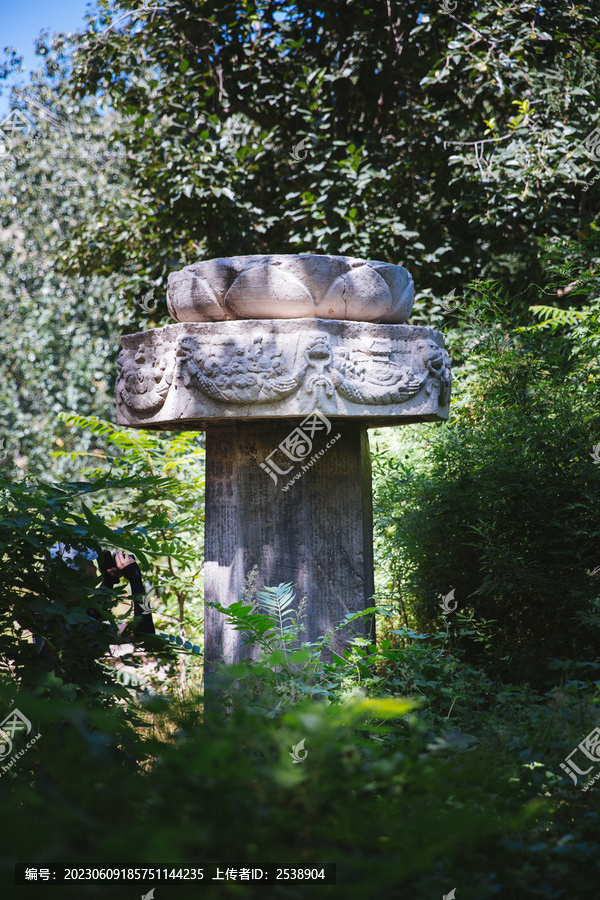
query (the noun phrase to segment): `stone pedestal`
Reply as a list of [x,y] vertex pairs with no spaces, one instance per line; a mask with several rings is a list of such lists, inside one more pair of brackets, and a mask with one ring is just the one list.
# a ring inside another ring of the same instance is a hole
[[[256,565],[259,587],[292,581],[298,601],[305,595],[308,603],[307,641],[334,628],[348,614],[366,608],[373,592],[371,487],[367,427],[446,419],[450,405],[451,370],[442,335],[430,328],[405,324],[412,309],[413,285],[409,273],[400,266],[345,257],[273,255],[231,258],[199,262],[169,276],[168,307],[177,324],[123,337],[116,390],[118,423],[138,428],[199,429],[207,431],[205,574],[206,599],[226,606],[241,599],[245,578]],[[239,634],[226,627],[222,614],[206,610],[205,651],[209,669],[220,659],[234,661],[246,653]],[[360,621],[353,631],[366,636],[374,623]],[[341,652],[349,631],[339,637],[334,648]]]
[[[295,429],[301,428],[301,419],[282,422],[237,421],[206,429],[205,599],[226,605],[241,598],[245,578],[256,565],[258,572],[257,587],[270,586],[289,581],[295,586],[297,598],[308,597],[306,640],[322,635],[347,615],[366,608],[373,593],[373,549],[370,458],[368,440],[364,423],[335,419],[328,435],[324,428],[314,434],[311,450],[298,465],[278,459],[278,468],[291,468],[287,475],[275,480],[260,466]],[[222,657],[235,662],[247,653],[239,633],[225,627],[224,616],[207,607],[205,618],[205,654],[209,669]],[[349,634],[369,635],[373,623],[364,617],[334,640],[333,649],[340,653]]]

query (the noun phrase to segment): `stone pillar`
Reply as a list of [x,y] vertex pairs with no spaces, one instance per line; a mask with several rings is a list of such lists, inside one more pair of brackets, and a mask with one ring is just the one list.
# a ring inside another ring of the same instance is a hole
[[[428,327],[405,325],[412,308],[412,277],[400,266],[343,257],[273,255],[210,260],[189,266],[169,277],[168,306],[177,324],[123,337],[116,391],[118,423],[140,428],[197,429],[207,431],[205,575],[206,599],[228,604],[240,600],[246,575],[257,566],[259,587],[292,581],[298,602],[305,595],[308,602],[308,641],[335,627],[345,615],[368,606],[373,590],[371,490],[367,427],[446,419],[449,410],[451,371],[442,335]],[[239,634],[227,628],[222,615],[206,609],[205,653],[210,668],[220,657],[234,662],[243,652]],[[373,625],[363,621],[355,630],[364,635]],[[348,632],[337,641],[341,652]]]
[[[259,465],[301,423],[301,419],[278,422],[240,421],[206,428],[205,601],[226,605],[242,596],[245,577],[256,566],[258,571],[257,587],[289,582],[295,585],[297,598],[310,598],[307,614],[307,638],[315,639],[347,615],[367,608],[373,594],[373,547],[370,458],[366,427],[355,420],[333,420],[330,434],[315,436],[313,451],[294,474],[300,477],[284,491]],[[224,657],[235,662],[245,654],[238,632],[225,630],[223,616],[207,607],[205,618],[205,650],[208,667]],[[345,634],[369,635],[373,622],[359,619]],[[338,638],[332,647],[339,652],[343,649],[343,641]]]

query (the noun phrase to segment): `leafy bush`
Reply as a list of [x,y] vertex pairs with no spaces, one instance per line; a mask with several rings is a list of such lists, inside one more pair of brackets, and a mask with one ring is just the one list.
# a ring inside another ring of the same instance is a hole
[[[237,685],[226,717],[215,707],[201,712],[201,697],[175,702],[156,695],[135,708],[148,727],[134,729],[116,711],[32,696],[4,685],[0,695],[4,707],[18,707],[39,729],[40,741],[0,778],[0,812],[11,819],[11,830],[3,842],[2,857],[7,865],[18,860],[40,865],[69,862],[73,866],[164,864],[190,867],[212,859],[234,867],[272,863],[309,866],[333,860],[338,867],[338,887],[318,887],[318,894],[358,898],[432,897],[457,887],[461,896],[484,899],[499,896],[586,897],[598,876],[594,845],[597,816],[588,796],[574,790],[536,758],[542,752],[555,764],[573,747],[565,742],[593,717],[591,684],[552,698],[541,698],[522,688],[495,685],[462,662],[448,647],[448,633],[413,638],[404,648],[370,649],[370,671],[381,672],[367,697],[356,666],[353,686],[348,671],[354,650],[321,671],[347,700],[296,698],[290,689],[283,703],[279,687],[287,682],[315,684],[315,667],[298,668],[307,649],[282,651],[293,636],[277,616],[254,612],[250,605],[236,611],[232,621],[263,649],[260,657],[220,671],[221,682]],[[209,897],[264,897],[263,887],[229,882],[201,886]],[[276,898],[312,897],[312,888],[287,883],[269,888]],[[106,884],[79,886],[78,897],[105,897]],[[177,886],[178,897],[197,897],[198,885],[183,882]],[[111,895],[118,899],[131,896],[132,885],[111,885]],[[271,606],[287,594],[287,585],[267,590]],[[395,695],[408,686],[420,697],[416,702]],[[307,756],[295,763],[293,750],[301,741]],[[64,888],[45,888],[50,897],[64,896]],[[263,684],[260,700],[254,682]]]
[[[126,523],[136,530],[147,552],[148,562],[144,574],[150,586],[148,597],[158,631],[172,636],[183,645],[201,645],[203,640],[204,446],[204,435],[187,432],[174,433],[127,429],[97,418],[64,414],[60,417],[69,429],[91,432],[93,449],[86,456],[89,464],[80,467],[83,475],[95,486],[91,507],[116,532]],[[202,684],[202,666],[196,654],[181,653],[176,670],[170,669],[163,685],[184,694],[191,686],[200,691]],[[79,458],[84,454],[71,452],[58,455]],[[108,474],[111,481],[103,488],[103,480]],[[133,474],[138,478],[137,482],[130,481]],[[146,681],[153,682],[149,672]]]
[[594,610],[598,594],[597,582],[589,573],[599,564],[597,545],[600,532],[600,473],[590,457],[600,438],[598,347],[600,300],[581,306],[575,327],[557,315],[539,324],[512,322],[506,313],[506,301],[492,285],[477,285],[482,294],[475,304],[479,318],[453,339],[458,386],[451,419],[445,426],[422,428],[416,440],[428,449],[410,462],[386,453],[376,459],[377,481],[376,517],[379,539],[391,557],[389,584],[400,591],[412,625],[427,631],[439,618],[439,599],[454,589],[459,608],[493,624],[492,638],[485,646],[464,635],[462,642],[473,662],[485,663],[488,673],[508,681],[525,681],[542,688],[556,681],[548,666],[549,658],[594,658],[600,650],[600,631],[582,620]]
[[[62,561],[51,559],[50,548],[58,542],[78,548],[92,548],[100,555],[103,546],[134,552],[143,562],[148,562],[148,540],[131,524],[112,531],[87,505],[95,491],[138,488],[167,483],[164,479],[152,478],[111,479],[106,477],[91,484],[46,485],[34,481],[15,483],[0,480],[0,647],[3,674],[37,696],[64,697],[70,700],[85,697],[90,704],[111,705],[130,696],[129,691],[119,684],[114,665],[110,661],[110,647],[119,643],[117,625],[130,617],[130,602],[120,588],[110,589],[98,585],[99,579],[68,567]],[[167,662],[175,657],[163,640],[148,638],[154,650]],[[140,662],[132,650],[121,656],[121,664],[137,667]],[[30,637],[46,642],[46,653],[39,653]],[[124,601],[125,612],[119,615],[117,606]],[[152,549],[160,553],[162,548],[158,545]]]

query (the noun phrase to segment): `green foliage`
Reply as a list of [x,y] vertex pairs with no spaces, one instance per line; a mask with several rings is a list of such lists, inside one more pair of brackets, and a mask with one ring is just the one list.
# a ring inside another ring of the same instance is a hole
[[529,309],[542,320],[537,328],[562,327],[575,325],[584,319],[585,315],[580,311],[573,309],[561,309],[553,306],[533,305]]
[[430,629],[438,619],[440,599],[454,589],[459,609],[491,622],[493,637],[485,647],[469,638],[462,640],[472,660],[484,661],[490,673],[503,679],[528,681],[542,688],[556,677],[546,668],[549,657],[593,658],[600,651],[599,632],[583,625],[580,617],[594,608],[598,588],[590,573],[598,564],[597,542],[600,531],[600,481],[591,454],[600,437],[598,348],[600,302],[596,299],[547,320],[554,327],[541,329],[536,324],[507,319],[494,300],[496,288],[478,283],[482,298],[476,302],[478,320],[451,334],[451,352],[455,361],[455,396],[450,423],[444,427],[421,428],[415,440],[428,451],[409,462],[384,453],[378,460],[377,525],[380,538],[392,552],[388,567],[388,584],[420,628]]
[[201,655],[202,651],[198,645],[193,644],[189,641],[185,641],[179,636],[177,636],[160,633],[159,636],[167,639],[176,646],[195,654]]
[[185,0],[165,0],[154,13],[141,13],[135,0],[103,3],[93,24],[80,36],[70,86],[82,98],[101,95],[120,115],[110,140],[123,149],[132,190],[125,204],[118,195],[74,230],[63,260],[75,271],[120,271],[124,283],[164,279],[170,270],[198,258],[249,253],[302,252],[345,253],[403,263],[416,275],[420,287],[419,322],[432,299],[448,291],[448,279],[462,285],[476,277],[498,278],[518,288],[539,274],[537,238],[558,235],[570,238],[589,233],[596,219],[591,199],[598,187],[583,189],[594,169],[580,145],[597,123],[593,97],[598,93],[598,11],[586,3],[536,5],[487,0],[448,16],[435,4],[340,0],[334,3],[221,0],[202,3],[202,16],[191,15]]
[[[92,705],[110,705],[130,695],[119,683],[110,656],[110,646],[119,643],[117,625],[122,619],[116,608],[122,598],[122,591],[99,586],[97,578],[69,568],[60,560],[51,560],[50,547],[59,542],[79,548],[93,548],[101,555],[101,548],[111,541],[144,560],[148,549],[145,539],[130,523],[112,532],[87,504],[95,491],[139,487],[139,479],[110,479],[106,477],[93,484],[46,485],[32,481],[21,484],[0,480],[0,650],[3,676],[38,696],[61,697],[71,700],[83,697]],[[121,656],[121,662],[135,667],[138,663],[132,651]],[[46,641],[46,657],[31,641],[31,637]],[[164,643],[156,650],[166,663],[173,655],[163,649]]]
[[[258,703],[245,703],[244,681],[252,678],[251,668],[237,666],[221,674],[238,682],[237,699],[224,719],[215,709],[199,712],[197,697],[180,704],[157,697],[146,701],[143,712],[152,728],[134,730],[115,714],[50,699],[43,701],[5,685],[0,692],[5,709],[17,707],[32,721],[42,737],[0,780],[0,812],[13,815],[3,851],[5,860],[30,859],[32,846],[46,865],[67,860],[72,866],[157,864],[190,867],[209,859],[228,861],[226,865],[259,865],[267,859],[297,866],[335,860],[338,868],[338,891],[351,898],[390,898],[406,894],[425,900],[457,886],[466,897],[488,899],[500,893],[519,896],[585,896],[597,881],[597,863],[593,852],[598,815],[587,797],[550,771],[588,731],[595,717],[593,685],[580,683],[542,698],[523,688],[495,685],[448,647],[448,633],[416,638],[404,647],[371,651],[371,663],[385,678],[368,696],[355,688],[345,701],[290,699],[266,717]],[[203,885],[210,896],[264,896],[262,887],[229,883]],[[306,897],[306,887],[286,884],[271,887],[275,897]],[[99,897],[107,891],[105,884],[80,888],[81,896]],[[232,617],[252,631],[252,606]],[[183,897],[197,896],[197,884],[182,882],[176,891]],[[271,625],[273,646],[281,640],[276,617],[262,615]],[[307,754],[300,763],[294,761],[293,748],[302,741]],[[262,659],[261,674],[270,665],[282,676],[281,661]],[[117,900],[130,894],[131,886],[111,886]],[[267,680],[263,680],[264,707],[275,697]],[[420,695],[419,703],[401,697],[407,687]],[[347,676],[338,658],[337,687]]]
[[[60,417],[70,432],[73,428],[90,432],[100,446],[92,446],[86,454],[88,465],[80,466],[82,474],[99,487],[94,493],[93,511],[101,515],[111,529],[117,530],[126,522],[138,529],[152,555],[151,562],[142,573],[150,585],[147,595],[157,630],[168,629],[177,631],[174,637],[177,646],[202,644],[203,637],[204,455],[204,435],[187,432],[173,433],[126,429],[92,416],[86,417],[63,413]],[[200,661],[181,654],[177,673],[171,672],[167,684],[185,693],[190,683],[199,690],[202,678]],[[112,483],[105,491],[99,485],[108,472],[113,480],[126,480],[134,474],[141,480],[125,490],[116,489]],[[84,455],[71,453],[71,458]]]
[[0,164],[0,339],[5,350],[0,359],[0,434],[5,452],[0,463],[3,472],[13,478],[25,473],[40,477],[76,478],[76,471],[51,455],[57,448],[87,450],[87,434],[66,431],[56,420],[59,411],[85,412],[107,417],[114,413],[113,393],[120,333],[137,321],[106,271],[100,274],[89,272],[70,278],[59,272],[56,265],[61,246],[76,225],[91,216],[93,207],[102,207],[106,194],[117,195],[126,185],[120,171],[121,149],[107,147],[107,137],[114,124],[114,114],[102,116],[93,100],[75,104],[64,93],[63,83],[69,63],[64,53],[48,47],[45,57],[48,71],[11,95],[11,105],[29,121],[31,129],[18,140]]
[[[13,699],[42,732],[35,757],[24,755],[18,773],[0,778],[0,810],[13,812],[12,826],[2,853],[8,861],[36,847],[45,864],[67,858],[75,865],[102,858],[122,865],[160,860],[186,866],[227,855],[232,865],[253,864],[267,856],[275,861],[302,863],[335,860],[347,897],[389,897],[435,863],[441,851],[457,856],[485,841],[508,821],[527,821],[516,786],[507,778],[492,803],[483,758],[467,753],[452,762],[420,758],[397,747],[394,752],[379,738],[410,709],[406,702],[358,700],[341,708],[312,703],[297,708],[276,722],[239,710],[225,721],[207,715],[199,724],[196,709],[153,707],[165,725],[177,726],[176,739],[167,741],[156,736],[136,741],[106,717],[102,722],[103,741],[94,746],[85,730],[73,727],[74,712],[60,729],[62,710],[57,704],[41,706],[18,696]],[[309,756],[302,765],[292,763],[289,750],[305,736]],[[211,897],[239,894],[239,885],[205,885]],[[273,886],[277,897],[305,897],[301,887]],[[182,882],[176,891],[183,897],[197,896],[198,886]],[[117,899],[131,894],[131,886],[110,887]],[[107,885],[85,888],[87,897],[101,896]],[[447,802],[459,788],[465,804]],[[245,896],[259,896],[258,887],[245,886]]]
[[[547,896],[589,892],[598,874],[592,851],[597,817],[587,797],[552,771],[594,725],[599,684],[573,663],[560,663],[566,684],[542,698],[528,689],[495,682],[466,662],[449,631],[426,635],[392,627],[379,648],[357,637],[342,656],[323,657],[332,635],[298,648],[299,623],[288,615],[294,599],[288,584],[264,589],[258,597],[270,614],[243,603],[230,610],[230,621],[262,650],[258,657],[221,670],[217,680],[230,701],[226,718],[193,695],[184,703],[148,695],[142,705],[110,706],[131,695],[111,676],[100,650],[114,639],[114,633],[94,632],[100,648],[96,656],[84,645],[85,665],[36,673],[25,629],[49,603],[36,604],[53,589],[80,591],[76,603],[53,611],[62,620],[95,602],[110,626],[116,599],[66,574],[51,582],[41,562],[51,541],[77,538],[86,546],[107,542],[108,526],[89,507],[78,513],[81,497],[163,487],[165,478],[135,475],[60,488],[8,485],[0,523],[2,650],[13,663],[0,677],[2,715],[16,707],[32,722],[41,739],[0,776],[0,812],[13,815],[3,851],[6,862],[31,858],[32,850],[46,864],[97,865],[100,858],[116,866],[150,863],[189,866],[226,856],[232,865],[260,865],[266,857],[286,865],[336,861],[339,885],[349,897],[435,896],[459,884],[475,898],[494,898],[499,890],[536,891],[541,883]],[[112,535],[115,543],[142,556],[156,543],[131,524]],[[463,618],[456,632],[486,639],[476,623]],[[305,897],[303,887],[273,886],[274,896]],[[205,886],[214,897],[240,893],[235,884]],[[105,884],[80,888],[82,896],[98,897],[107,890]],[[183,883],[177,887],[183,897],[197,895],[197,886]],[[307,757],[294,763],[293,748],[302,741]],[[130,886],[111,886],[117,900],[130,894]],[[246,886],[243,894],[258,897],[262,889]],[[144,640],[153,654],[160,638]],[[389,610],[379,613],[394,625]]]
[[275,617],[280,632],[283,637],[286,627],[289,627],[293,622],[293,610],[291,607],[295,599],[293,587],[292,583],[285,583],[273,588],[267,587],[258,592],[258,602],[265,612]]

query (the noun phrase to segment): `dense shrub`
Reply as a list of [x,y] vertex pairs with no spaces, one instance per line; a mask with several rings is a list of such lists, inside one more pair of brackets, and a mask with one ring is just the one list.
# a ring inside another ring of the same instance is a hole
[[383,553],[391,554],[390,576],[417,626],[425,631],[440,619],[440,598],[454,589],[459,609],[493,623],[487,645],[462,637],[471,661],[483,663],[494,677],[529,682],[542,688],[555,680],[547,662],[554,657],[592,659],[600,652],[600,619],[595,615],[599,581],[590,574],[599,563],[598,538],[600,534],[600,472],[590,455],[600,439],[599,301],[594,301],[577,313],[574,325],[555,317],[554,323],[522,325],[508,317],[495,300],[493,286],[481,286],[477,320],[450,341],[458,379],[449,424],[420,430],[414,441],[426,449],[407,458],[382,454],[377,459],[378,482],[376,518]]
[[[384,682],[378,696],[368,697],[348,680],[352,650],[337,675],[329,663],[325,676],[347,699],[305,700],[283,706],[277,686],[292,676],[283,666],[273,618],[271,642],[263,645],[263,657],[220,671],[221,687],[237,685],[226,716],[219,707],[203,711],[200,696],[183,703],[156,696],[137,709],[146,726],[135,728],[113,712],[2,689],[3,707],[18,707],[38,728],[41,738],[0,780],[0,812],[12,823],[0,855],[6,866],[18,860],[35,866],[66,862],[72,866],[165,864],[190,867],[211,860],[235,867],[274,863],[309,866],[329,861],[338,864],[338,884],[336,888],[285,884],[268,888],[274,897],[427,898],[457,889],[459,897],[586,897],[598,880],[598,864],[594,851],[598,821],[591,794],[583,794],[550,770],[589,729],[595,713],[590,701],[593,686],[543,699],[523,689],[494,685],[449,653],[444,634],[370,657]],[[264,887],[232,883],[202,884],[202,893],[210,897],[264,897]],[[108,887],[104,884],[43,889],[49,897],[104,897]],[[198,897],[199,885],[182,883],[168,887],[165,896]],[[307,755],[299,765],[292,762],[290,751],[302,740]],[[133,885],[111,885],[111,897],[131,897]],[[301,682],[302,651],[286,657]],[[419,699],[417,705],[393,695],[409,686]],[[314,685],[320,673],[313,666],[305,682]],[[267,687],[257,695],[257,678]]]

